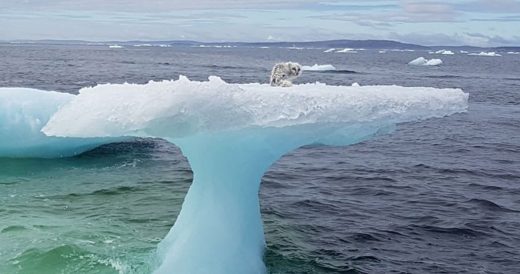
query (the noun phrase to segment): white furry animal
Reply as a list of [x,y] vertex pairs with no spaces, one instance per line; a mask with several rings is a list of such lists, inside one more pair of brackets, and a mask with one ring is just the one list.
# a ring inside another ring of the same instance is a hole
[[271,73],[270,82],[271,86],[289,87],[292,86],[292,81],[301,75],[302,70],[300,64],[291,62],[287,62],[285,63],[279,63],[274,66]]

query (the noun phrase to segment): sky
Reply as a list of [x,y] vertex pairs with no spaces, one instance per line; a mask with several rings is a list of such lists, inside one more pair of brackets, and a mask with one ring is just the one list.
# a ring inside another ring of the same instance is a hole
[[385,0],[343,1],[333,0],[178,0],[0,0],[0,40],[19,40],[58,39],[100,41],[129,40],[193,40],[206,42],[243,41],[308,41],[342,39],[386,39],[427,45],[520,46],[520,0],[443,0],[437,1]]

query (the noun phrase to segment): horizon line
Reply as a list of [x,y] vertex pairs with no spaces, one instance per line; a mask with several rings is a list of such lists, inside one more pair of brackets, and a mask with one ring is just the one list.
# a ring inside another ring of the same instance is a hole
[[102,43],[115,43],[113,42],[126,43],[140,42],[151,43],[167,42],[172,43],[183,43],[216,44],[265,44],[288,43],[314,43],[337,42],[345,41],[346,42],[389,42],[398,43],[404,45],[408,45],[429,48],[441,47],[474,48],[490,49],[501,48],[520,48],[520,45],[505,45],[485,47],[481,46],[461,45],[426,45],[387,39],[336,39],[318,40],[296,41],[206,41],[174,39],[170,40],[161,39],[151,40],[141,40],[137,39],[133,40],[97,40],[71,39],[58,39],[51,38],[47,39],[16,39],[0,40],[0,43],[37,43],[39,42],[43,44],[46,42],[71,42]]

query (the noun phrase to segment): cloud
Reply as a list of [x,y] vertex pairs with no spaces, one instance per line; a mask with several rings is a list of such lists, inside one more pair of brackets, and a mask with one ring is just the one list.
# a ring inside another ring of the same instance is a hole
[[439,33],[429,33],[431,34],[415,33],[402,34],[396,33],[391,33],[388,38],[405,42],[418,44],[431,46],[450,45],[460,46],[464,45],[485,47],[504,46],[512,46],[520,44],[520,37],[505,38],[497,35],[486,35],[479,33],[458,33],[450,35]]
[[186,39],[208,41],[212,40],[255,41],[265,41],[268,36],[277,40],[291,40],[296,41],[330,39],[391,39],[422,44],[471,45],[489,45],[519,43],[517,31],[520,27],[520,1],[508,0],[427,0],[423,1],[401,0],[368,0],[362,1],[346,0],[268,0],[117,0],[0,0],[0,39],[73,39],[96,40],[125,40],[144,39],[153,40]]
[[474,1],[465,2],[456,6],[461,10],[466,11],[484,13],[516,13],[520,12],[520,1],[516,0],[480,0]]
[[489,18],[479,18],[471,19],[472,21],[491,22],[520,22],[520,15],[514,15],[512,16],[505,16]]

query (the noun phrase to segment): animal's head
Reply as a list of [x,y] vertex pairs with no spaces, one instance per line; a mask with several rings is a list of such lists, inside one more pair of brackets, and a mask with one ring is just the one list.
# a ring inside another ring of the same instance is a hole
[[297,63],[289,62],[288,65],[291,76],[300,76],[302,71],[301,65]]

